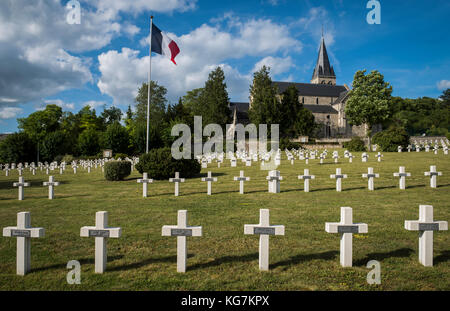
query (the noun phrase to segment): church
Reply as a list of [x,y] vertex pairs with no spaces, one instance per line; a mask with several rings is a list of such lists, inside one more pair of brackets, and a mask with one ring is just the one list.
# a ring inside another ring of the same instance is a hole
[[[350,89],[346,84],[340,85],[336,85],[336,76],[333,67],[330,63],[325,43],[324,37],[322,36],[317,59],[310,83],[280,82],[272,82],[278,89],[278,94],[282,94],[290,85],[294,85],[297,89],[299,93],[299,100],[305,108],[312,112],[315,118],[315,123],[319,125],[313,136],[320,139],[328,139],[349,138],[355,136],[365,137],[365,130],[363,126],[352,126],[348,124],[344,112]],[[251,106],[251,100],[250,103],[234,102],[230,102],[230,108],[234,124],[240,123],[244,125],[249,123],[248,111]]]

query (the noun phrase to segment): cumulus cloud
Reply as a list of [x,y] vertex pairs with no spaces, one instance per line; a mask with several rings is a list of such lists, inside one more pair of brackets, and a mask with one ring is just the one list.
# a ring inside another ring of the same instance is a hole
[[21,108],[15,107],[0,107],[0,119],[11,119],[16,118],[18,114],[19,114],[23,111]]
[[134,0],[130,1],[118,0],[84,0],[84,1],[96,7],[101,11],[108,12],[111,14],[115,15],[121,12],[132,13],[136,14],[145,11],[149,11],[170,13],[174,11],[178,11],[183,12],[195,9],[197,0]]
[[437,88],[440,90],[445,90],[449,88],[450,88],[450,80],[442,80],[437,83]]
[[75,108],[75,104],[73,103],[67,103],[60,99],[50,99],[48,100],[44,100],[42,105],[38,108],[38,110],[45,109],[45,106],[48,105],[56,105],[64,109],[67,109],[72,110]]
[[83,106],[88,106],[92,108],[90,109],[97,109],[95,108],[101,107],[107,104],[105,103],[107,102],[101,101],[86,101],[88,102],[84,102]]
[[[293,50],[301,51],[301,42],[292,38],[288,27],[274,22],[270,20],[254,19],[243,21],[233,18],[232,26],[225,30],[219,25],[204,24],[189,33],[179,36],[171,33],[167,34],[180,46],[181,53],[177,57],[177,66],[172,65],[167,58],[159,55],[152,56],[152,79],[167,87],[169,91],[169,100],[175,101],[187,91],[195,88],[202,87],[210,72],[220,65],[225,73],[227,86],[232,100],[248,100],[248,91],[252,73],[242,73],[236,68],[229,65],[226,61],[248,57],[265,57],[260,63],[270,63],[273,67],[275,74],[285,72],[292,64],[290,57],[279,58],[268,56],[277,53],[286,53]],[[149,56],[140,56],[138,51],[123,47],[120,51],[111,50],[101,54],[98,58],[101,76],[97,85],[102,93],[110,95],[116,105],[128,105],[132,103],[141,84],[148,80]],[[141,45],[148,45],[149,36],[141,40]],[[230,15],[226,16],[218,22],[229,21]]]
[[293,64],[292,60],[290,56],[284,58],[268,56],[256,63],[252,71],[253,72],[255,72],[259,70],[265,65],[266,67],[270,67],[270,71],[272,75],[276,75],[287,72],[293,65]]
[[68,89],[80,87],[87,82],[92,82],[93,78],[89,68],[90,64],[90,58],[75,56],[73,54],[99,49],[110,43],[113,37],[123,33],[132,34],[137,32],[136,27],[128,24],[123,30],[119,23],[113,21],[110,13],[96,10],[82,5],[81,25],[69,25],[66,20],[67,10],[59,0],[39,0],[31,2],[27,0],[2,0],[0,4],[0,65],[0,106],[16,105],[39,100],[48,96]]

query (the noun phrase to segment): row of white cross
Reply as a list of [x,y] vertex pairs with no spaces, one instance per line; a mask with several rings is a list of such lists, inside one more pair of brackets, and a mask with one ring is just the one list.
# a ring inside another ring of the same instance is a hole
[[[266,178],[268,181],[268,193],[280,193],[280,181],[284,179],[280,175],[280,171],[274,171],[270,171],[268,176]],[[406,190],[406,177],[410,177],[411,173],[405,172],[405,167],[400,166],[398,173],[394,173],[394,177],[399,177],[399,189]],[[30,183],[24,181],[24,177],[20,176],[18,182],[14,182],[13,186],[18,188],[18,200],[24,200],[24,187],[29,187]],[[430,176],[430,187],[435,188],[437,187],[437,176],[442,176],[442,172],[436,172],[436,166],[430,166],[430,172],[424,172],[425,176]],[[375,189],[374,184],[374,178],[379,178],[379,174],[373,173],[373,168],[369,167],[367,174],[362,174],[362,178],[368,178],[368,189],[373,191]],[[342,191],[342,179],[349,177],[345,174],[342,174],[340,168],[336,168],[336,174],[330,175],[330,178],[336,179],[336,191]],[[309,169],[304,169],[304,174],[298,176],[298,179],[304,180],[304,192],[309,192],[310,188],[309,180],[315,179],[315,175],[310,175]],[[54,181],[54,176],[49,176],[49,182],[43,182],[43,186],[48,186],[48,199],[54,199],[54,187],[59,185],[61,183]],[[148,191],[148,183],[152,183],[154,179],[149,179],[147,173],[143,173],[143,178],[136,181],[143,184],[143,197],[147,197]],[[217,177],[212,177],[212,174],[209,170],[207,177],[201,179],[202,181],[207,182],[207,194],[212,196],[212,183],[217,181]],[[239,190],[240,194],[244,194],[244,181],[250,181],[250,177],[244,177],[244,171],[240,170],[240,176],[233,177],[235,181],[239,181],[240,185]],[[175,172],[175,178],[170,178],[169,181],[175,183],[175,196],[179,196],[179,183],[185,182],[185,178],[180,178],[179,172]]]
[[[278,170],[269,171],[269,175],[265,178],[268,180],[268,193],[280,193],[280,182],[283,178]],[[405,167],[401,166],[399,168],[399,172],[393,173],[394,177],[399,177],[399,189],[404,190],[406,189],[406,177],[410,177],[411,173],[405,172]],[[430,176],[430,187],[437,188],[437,176],[442,176],[442,172],[436,172],[436,166],[430,166],[430,172],[424,172],[425,176]],[[368,179],[368,189],[372,191],[375,190],[374,183],[374,178],[380,178],[379,174],[374,173],[373,168],[369,167],[367,174],[362,174],[362,177]],[[331,174],[329,178],[336,179],[336,191],[342,191],[342,179],[349,177],[345,174],[342,174],[341,169],[337,167],[336,174]],[[315,175],[310,175],[309,169],[304,169],[304,174],[298,176],[298,179],[304,180],[304,192],[309,192],[310,188],[309,180],[315,179]],[[211,170],[207,172],[207,177],[200,179],[204,182],[207,182],[207,194],[212,195],[212,182],[216,182],[217,178],[212,176]],[[244,182],[250,180],[250,177],[244,177],[244,171],[240,170],[240,176],[235,176],[233,181],[239,181],[240,184],[239,189],[240,194],[244,194]],[[153,179],[149,179],[147,173],[143,173],[143,178],[136,181],[143,184],[143,197],[147,197],[147,184],[153,182]],[[179,196],[179,183],[185,181],[184,179],[179,177],[179,173],[175,172],[175,178],[170,178],[169,181],[175,183],[175,196]]]
[[[31,270],[31,238],[43,238],[45,233],[44,228],[31,228],[31,217],[29,212],[19,212],[17,216],[17,226],[3,228],[3,237],[17,237],[17,275],[24,275]],[[425,266],[433,266],[433,232],[448,230],[448,221],[433,221],[433,206],[427,205],[420,205],[419,220],[407,220],[404,225],[406,230],[419,231],[419,261]],[[107,258],[107,238],[120,238],[122,232],[120,227],[108,227],[108,212],[101,211],[96,213],[96,221],[95,226],[85,226],[80,229],[80,237],[95,237],[95,273],[102,273],[106,270]],[[344,267],[351,267],[353,248],[352,244],[353,234],[368,233],[368,225],[364,223],[353,223],[352,207],[341,207],[341,218],[339,223],[325,223],[325,232],[340,234],[340,264]],[[162,236],[177,236],[177,272],[186,272],[187,258],[187,237],[197,237],[202,236],[202,226],[188,226],[187,210],[179,210],[177,225],[166,225],[162,227]],[[259,224],[244,224],[244,235],[259,235],[259,269],[263,271],[269,271],[269,236],[274,235],[285,235],[285,229],[284,225],[270,225],[268,209],[260,209],[260,219]]]

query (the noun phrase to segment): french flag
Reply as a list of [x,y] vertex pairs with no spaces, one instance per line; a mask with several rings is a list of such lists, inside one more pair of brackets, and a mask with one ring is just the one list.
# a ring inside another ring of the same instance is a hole
[[175,57],[179,54],[180,50],[178,46],[175,41],[174,41],[163,32],[157,27],[152,23],[152,34],[151,51],[165,56],[170,58],[170,59],[176,66]]

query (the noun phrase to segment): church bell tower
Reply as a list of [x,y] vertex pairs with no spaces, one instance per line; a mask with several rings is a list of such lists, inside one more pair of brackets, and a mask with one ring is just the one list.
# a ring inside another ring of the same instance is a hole
[[335,73],[333,68],[330,64],[325,44],[324,38],[322,33],[321,43],[317,60],[315,68],[312,76],[311,83],[315,84],[319,84],[336,85],[336,78]]

